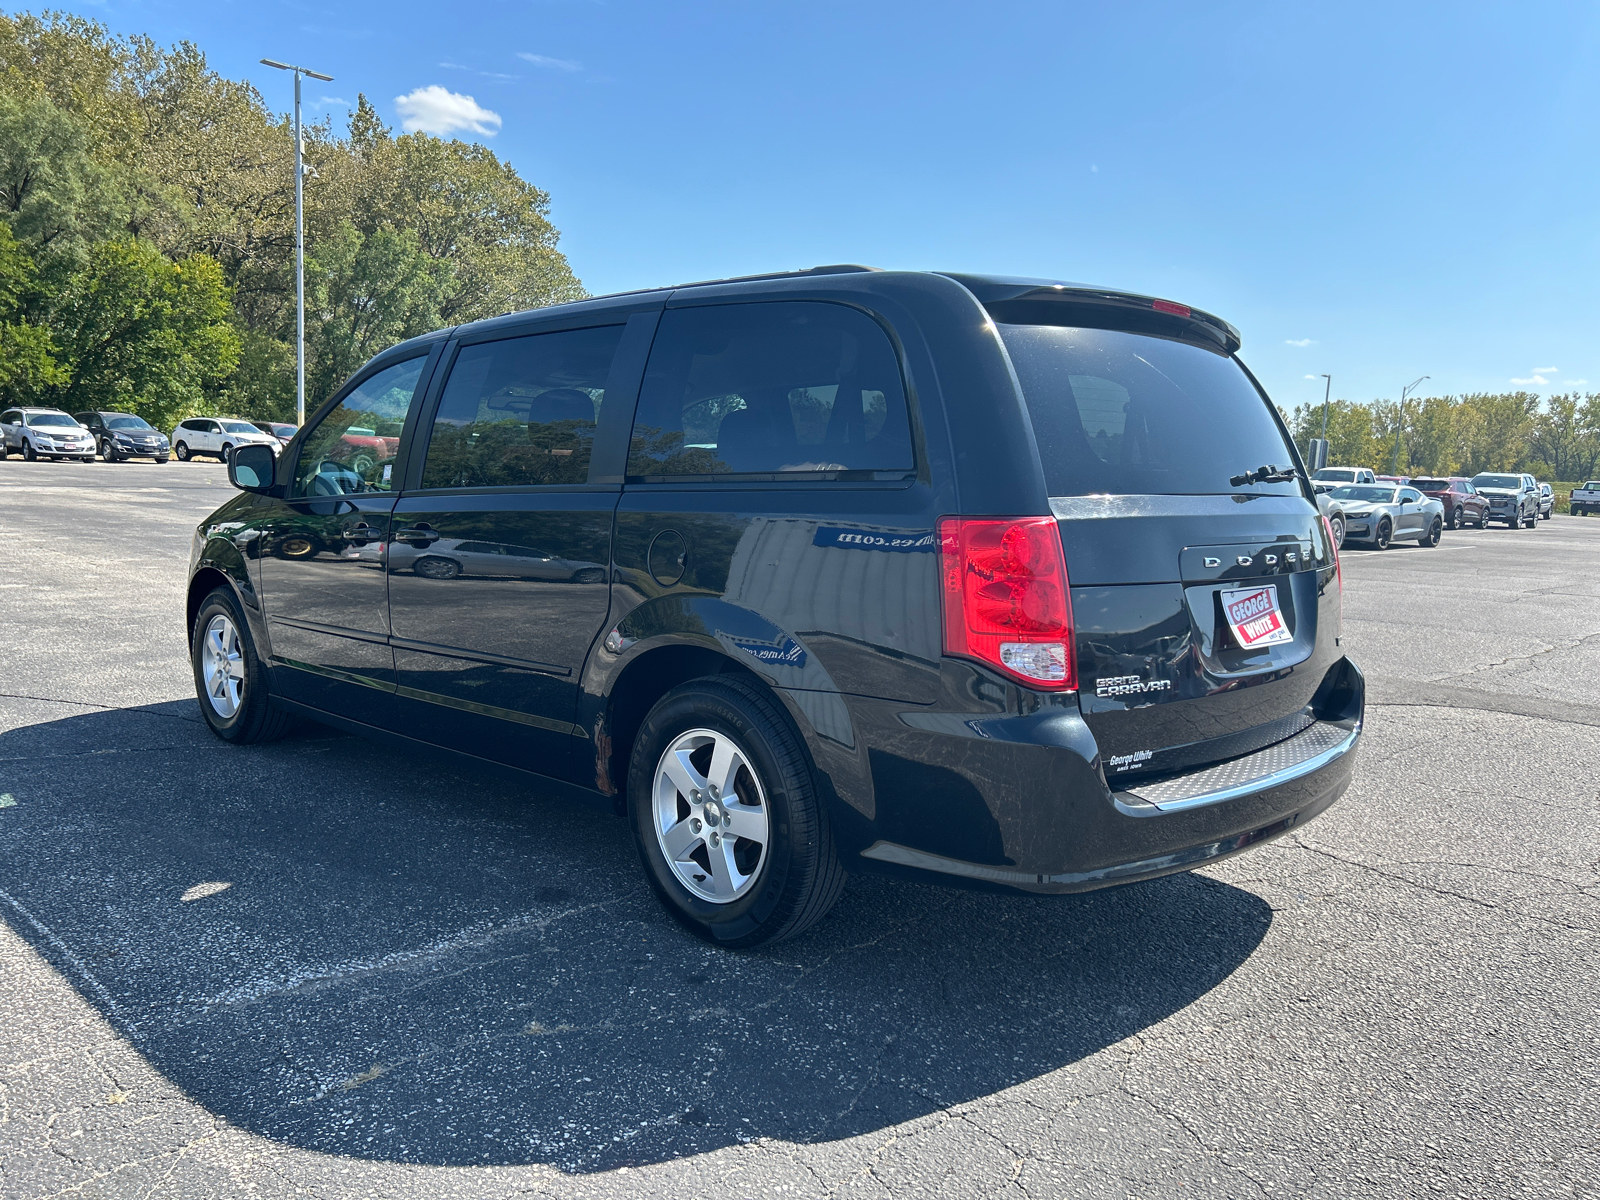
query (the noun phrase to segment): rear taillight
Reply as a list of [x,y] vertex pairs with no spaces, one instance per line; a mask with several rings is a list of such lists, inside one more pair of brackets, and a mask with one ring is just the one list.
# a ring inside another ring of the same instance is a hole
[[1322,519],[1334,565],[1338,588],[1338,614],[1335,637],[1342,636],[1342,565],[1340,561],[1339,550],[1329,519],[1324,514]]
[[1069,585],[1058,527],[1054,518],[970,519],[949,517],[939,520],[945,654],[978,659],[1030,687],[1063,691],[1077,688]]

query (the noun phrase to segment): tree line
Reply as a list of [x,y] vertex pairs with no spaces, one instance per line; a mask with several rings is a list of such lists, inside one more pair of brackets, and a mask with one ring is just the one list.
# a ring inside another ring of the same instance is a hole
[[[202,52],[188,42],[165,48],[144,37],[119,37],[95,21],[60,13],[0,15],[0,403],[133,411],[160,427],[205,412],[290,420],[294,411],[294,146],[291,120],[270,110],[255,87],[211,71]],[[441,326],[585,296],[558,245],[559,234],[548,219],[549,197],[484,147],[418,133],[395,136],[363,95],[342,132],[329,118],[303,127],[305,162],[307,405],[314,406],[371,355],[396,342]]]
[[[1546,480],[1583,481],[1600,471],[1600,393],[1570,393],[1550,396],[1542,405],[1537,394],[1522,391],[1408,399],[1403,406],[1393,401],[1354,402],[1338,399],[1327,406],[1329,464],[1371,467],[1381,473],[1410,475],[1471,476],[1484,471],[1528,472]],[[1323,404],[1299,405],[1285,418],[1303,454],[1323,429]]]

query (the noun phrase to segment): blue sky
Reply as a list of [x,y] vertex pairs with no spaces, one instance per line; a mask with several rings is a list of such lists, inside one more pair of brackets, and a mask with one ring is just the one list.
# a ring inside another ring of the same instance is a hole
[[1322,371],[1346,399],[1389,397],[1423,374],[1422,395],[1522,387],[1600,389],[1600,9],[1595,3],[970,3],[807,0],[803,3],[528,0],[513,4],[281,3],[109,0],[79,10],[122,32],[196,41],[219,71],[252,79],[277,108],[290,104],[289,78],[255,63],[262,56],[299,62],[337,77],[333,84],[308,83],[308,98],[339,116],[364,91],[386,117],[485,142],[550,194],[565,253],[593,293],[835,261],[914,269],[982,270],[1108,284],[1173,298],[1218,313],[1242,329],[1245,357],[1280,404],[1322,399]]

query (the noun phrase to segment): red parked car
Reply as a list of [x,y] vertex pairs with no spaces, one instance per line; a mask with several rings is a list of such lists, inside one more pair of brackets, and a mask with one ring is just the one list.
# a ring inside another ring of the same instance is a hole
[[1488,501],[1476,492],[1470,481],[1464,477],[1432,478],[1415,477],[1409,484],[1427,496],[1440,500],[1444,507],[1444,521],[1447,529],[1458,530],[1468,523],[1479,529],[1486,526],[1490,507]]

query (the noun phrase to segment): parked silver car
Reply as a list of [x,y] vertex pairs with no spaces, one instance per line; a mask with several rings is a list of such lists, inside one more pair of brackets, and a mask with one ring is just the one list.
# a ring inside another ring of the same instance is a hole
[[69,457],[92,463],[95,453],[94,440],[89,430],[67,413],[54,408],[22,407],[7,410],[0,414],[0,457],[19,452],[30,462],[42,457],[57,459]]
[[1531,474],[1479,473],[1471,481],[1475,489],[1490,502],[1489,520],[1503,521],[1511,528],[1535,529],[1540,517],[1540,495],[1536,480]]
[[1548,520],[1552,518],[1555,500],[1552,485],[1547,482],[1542,482],[1538,484],[1539,494],[1539,515],[1541,520]]
[[1333,535],[1336,548],[1342,548],[1345,540],[1347,520],[1342,502],[1334,499],[1329,491],[1318,491],[1316,497],[1319,509],[1328,522]]
[[486,541],[430,538],[413,530],[410,537],[400,536],[387,547],[391,572],[408,570],[425,578],[443,580],[464,576],[508,578],[589,584],[605,582],[606,570],[603,564],[566,559],[533,547]]
[[1424,547],[1438,546],[1444,527],[1444,512],[1442,503],[1409,486],[1379,483],[1345,485],[1329,493],[1330,499],[1342,504],[1346,523],[1346,538],[1351,541],[1366,542],[1381,550],[1386,549],[1394,540],[1414,540]]

